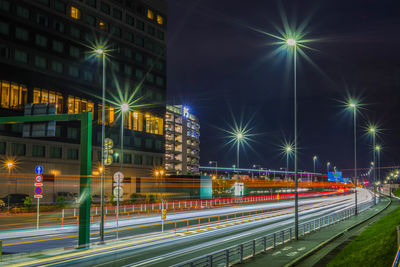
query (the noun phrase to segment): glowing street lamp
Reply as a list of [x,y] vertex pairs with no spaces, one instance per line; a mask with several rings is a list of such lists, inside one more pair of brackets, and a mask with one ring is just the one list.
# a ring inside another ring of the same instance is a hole
[[215,164],[215,177],[218,177],[218,162],[216,161],[209,161],[210,166],[211,164]]
[[355,197],[355,215],[359,214],[358,213],[357,200],[357,185],[358,181],[357,176],[357,148],[356,129],[356,122],[357,106],[357,102],[353,100],[350,100],[348,103],[348,107],[353,110],[353,122],[354,138],[354,169],[355,189],[355,193],[354,191]]
[[331,162],[327,162],[327,173],[329,173],[329,168],[331,164]]
[[378,176],[378,181],[381,181],[380,170],[380,158],[381,146],[379,145],[375,145],[374,149],[377,155],[377,160]]
[[316,155],[314,156],[313,157],[313,171],[315,174],[316,168],[316,161],[318,157]]
[[8,186],[7,203],[7,211],[9,214],[10,208],[10,188],[11,172],[12,170],[15,166],[15,162],[11,160],[9,160],[5,162],[5,166],[8,170],[8,176],[9,174],[8,181]]
[[[237,162],[236,167],[238,171],[239,169],[239,159],[240,145],[242,141],[245,137],[243,132],[241,131],[239,131],[235,133],[235,137],[237,146]],[[238,172],[239,174],[239,171]]]
[[290,156],[293,152],[293,146],[291,144],[287,144],[284,148],[284,152],[286,156],[286,170],[285,177],[287,178],[289,170],[289,158]]

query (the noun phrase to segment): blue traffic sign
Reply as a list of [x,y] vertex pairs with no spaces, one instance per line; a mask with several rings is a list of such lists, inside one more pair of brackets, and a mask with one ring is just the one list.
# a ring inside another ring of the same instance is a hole
[[41,175],[43,172],[43,167],[39,165],[35,167],[35,173],[39,175]]
[[42,187],[36,187],[34,191],[35,191],[35,194],[39,195],[43,192]]

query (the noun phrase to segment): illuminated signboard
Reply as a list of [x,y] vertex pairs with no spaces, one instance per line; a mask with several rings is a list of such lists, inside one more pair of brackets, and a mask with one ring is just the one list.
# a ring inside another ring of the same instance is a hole
[[340,182],[338,181],[342,180],[342,172],[328,172],[328,181],[331,182]]
[[185,106],[183,108],[183,117],[188,118],[189,118],[189,108]]

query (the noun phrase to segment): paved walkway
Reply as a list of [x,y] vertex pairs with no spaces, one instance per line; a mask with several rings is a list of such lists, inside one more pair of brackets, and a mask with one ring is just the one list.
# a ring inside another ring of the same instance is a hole
[[[400,201],[393,199],[391,205],[381,213],[356,227],[352,227],[365,220],[369,217],[377,213],[386,207],[389,202],[388,198],[383,198],[378,205],[359,214],[337,224],[324,228],[313,233],[300,238],[298,241],[293,241],[269,251],[265,254],[260,254],[253,258],[248,259],[244,263],[239,265],[256,267],[267,266],[324,266],[334,255],[330,254],[330,258],[326,256],[351,237],[358,234],[368,226],[394,210],[400,206]],[[344,231],[349,228],[353,228],[341,235],[325,246],[318,250],[314,251],[315,248],[319,246],[327,240]],[[310,256],[300,261],[301,257],[309,252]]]

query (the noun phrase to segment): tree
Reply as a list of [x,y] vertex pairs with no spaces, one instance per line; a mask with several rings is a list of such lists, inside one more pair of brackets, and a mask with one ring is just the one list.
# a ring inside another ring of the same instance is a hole
[[63,196],[58,196],[56,200],[56,203],[57,207],[61,208],[65,208],[66,204],[66,198]]
[[155,202],[155,195],[154,194],[150,194],[149,197],[149,201],[151,202]]
[[132,203],[134,203],[138,200],[138,196],[139,197],[137,193],[132,193],[131,195],[131,199]]
[[26,198],[25,196],[24,203],[24,207],[29,210],[32,208],[32,200],[28,195]]

